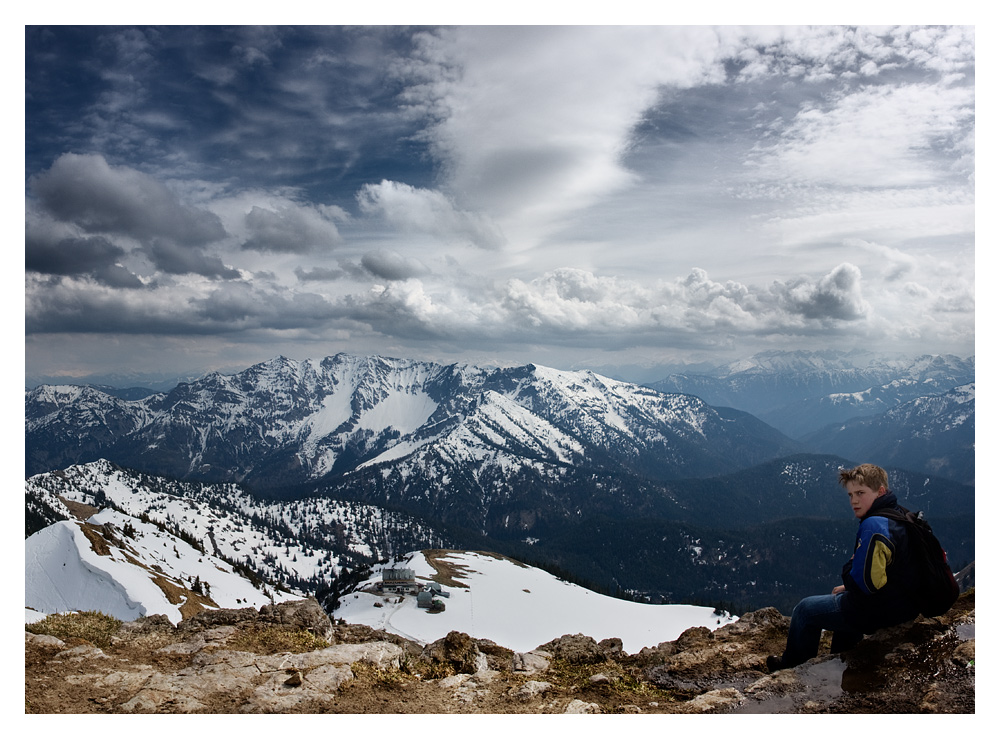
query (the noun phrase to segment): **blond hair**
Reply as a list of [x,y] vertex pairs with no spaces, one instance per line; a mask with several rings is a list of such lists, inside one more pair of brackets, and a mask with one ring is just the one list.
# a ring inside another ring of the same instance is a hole
[[867,463],[858,466],[852,469],[841,469],[839,473],[839,480],[841,485],[846,487],[849,482],[856,482],[868,487],[874,491],[878,491],[882,486],[888,490],[888,476],[886,471],[882,468],[873,464]]

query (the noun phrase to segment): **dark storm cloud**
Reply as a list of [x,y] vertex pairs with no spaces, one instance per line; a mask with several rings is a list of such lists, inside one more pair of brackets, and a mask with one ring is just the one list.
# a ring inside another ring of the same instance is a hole
[[66,275],[88,274],[97,269],[102,269],[117,263],[124,255],[126,251],[102,237],[74,238],[51,242],[41,238],[31,238],[30,233],[26,243],[25,269],[45,274]]
[[178,245],[167,241],[155,240],[144,248],[144,252],[151,260],[156,267],[164,272],[175,275],[196,274],[211,278],[236,279],[240,277],[240,272],[234,268],[226,266],[218,257],[208,255],[196,248]]
[[287,208],[276,211],[257,206],[253,206],[245,218],[245,224],[250,234],[249,238],[242,244],[242,248],[262,252],[304,254],[318,248],[328,247],[342,240],[334,224],[323,218],[313,210]]
[[862,273],[856,266],[849,264],[842,264],[815,283],[804,280],[782,285],[774,285],[782,303],[790,312],[799,314],[809,319],[847,321],[855,321],[864,318],[871,309],[862,292]]
[[110,166],[101,155],[64,154],[57,159],[49,169],[29,178],[29,189],[44,210],[59,220],[74,224],[89,233],[114,233],[141,241],[153,238],[165,238],[183,245],[202,245],[225,238],[226,233],[218,216],[205,210],[182,204],[177,196],[157,180],[132,168]]
[[55,283],[37,276],[31,281],[33,289],[27,291],[26,333],[163,334],[199,336],[231,334],[249,331],[294,329],[320,326],[341,316],[342,312],[321,296],[310,293],[289,294],[276,292],[268,286],[257,286],[242,282],[223,282],[207,293],[178,285],[147,291],[96,290],[86,281],[70,278]]
[[87,276],[108,287],[131,288],[141,288],[145,285],[137,276],[118,263],[126,251],[102,237],[84,237],[56,238],[29,226],[26,230],[25,257],[25,271],[41,274],[64,276]]
[[424,275],[429,272],[428,268],[417,260],[405,257],[395,252],[384,250],[378,250],[362,256],[361,264],[373,275],[382,279],[393,281],[398,280],[403,280]]
[[152,299],[139,300],[135,298],[136,291],[110,290],[95,290],[83,280],[65,279],[54,284],[31,280],[31,289],[26,291],[25,335],[52,333],[111,334],[201,334],[202,330],[185,319],[188,312],[186,301],[175,299],[167,303],[158,299],[155,292]]
[[312,293],[281,294],[255,288],[245,283],[225,283],[206,297],[192,300],[191,304],[199,323],[215,327],[218,332],[252,329],[291,329],[314,326],[338,317],[340,311],[323,297]]

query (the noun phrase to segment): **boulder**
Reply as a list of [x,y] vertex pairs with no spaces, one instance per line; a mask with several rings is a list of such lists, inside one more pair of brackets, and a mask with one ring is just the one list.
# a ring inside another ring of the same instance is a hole
[[608,650],[597,643],[592,637],[581,634],[565,635],[538,648],[549,653],[556,659],[562,660],[571,664],[594,664],[602,662],[607,659],[609,654]]
[[511,695],[515,698],[522,701],[528,701],[552,689],[552,683],[545,681],[536,681],[532,680],[525,683],[517,689],[512,690]]
[[551,657],[549,653],[538,650],[525,653],[514,653],[511,662],[511,671],[518,672],[533,673],[547,670],[549,666]]
[[265,623],[281,625],[292,629],[306,631],[329,642],[334,640],[334,629],[331,620],[314,597],[301,600],[289,601],[263,606],[260,610],[260,621]]
[[456,631],[452,631],[444,637],[426,646],[422,653],[422,657],[429,661],[445,664],[457,673],[473,674],[481,670],[488,669],[488,662],[485,655],[479,650],[476,640],[464,633]]

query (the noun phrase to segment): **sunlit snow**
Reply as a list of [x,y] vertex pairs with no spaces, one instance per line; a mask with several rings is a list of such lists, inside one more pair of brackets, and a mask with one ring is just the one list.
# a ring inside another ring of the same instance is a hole
[[[349,623],[368,625],[423,643],[428,643],[443,637],[454,630],[491,641],[516,651],[529,651],[565,634],[583,634],[599,640],[616,637],[622,639],[624,651],[631,653],[675,639],[687,628],[699,625],[714,629],[737,620],[728,614],[719,616],[709,607],[682,605],[653,605],[630,602],[598,594],[559,579],[545,571],[486,554],[469,552],[455,552],[447,554],[446,561],[467,570],[457,578],[468,587],[444,587],[450,597],[441,600],[447,608],[441,613],[432,613],[417,607],[415,596],[381,595],[356,593],[343,596],[334,616]],[[436,572],[423,553],[417,552],[395,564],[413,570],[418,582],[427,582]],[[379,570],[366,584],[373,585],[382,577]]]
[[[207,585],[210,598],[222,608],[260,607],[271,602],[271,598],[221,560],[198,551],[185,542],[153,525],[108,509],[91,517],[87,522],[96,526],[112,523],[126,547],[111,546],[108,554],[98,554],[77,521],[61,521],[42,529],[25,540],[25,594],[26,620],[33,620],[39,614],[94,610],[128,621],[147,615],[164,614],[175,624],[181,620],[180,603],[173,603],[159,584],[187,586],[196,578]],[[301,594],[270,592],[276,601],[301,598]],[[122,534],[127,524],[136,533],[127,537]]]

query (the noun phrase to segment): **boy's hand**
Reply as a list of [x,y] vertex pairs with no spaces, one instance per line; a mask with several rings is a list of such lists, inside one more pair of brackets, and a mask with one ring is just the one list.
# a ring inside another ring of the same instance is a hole
[[838,585],[832,590],[832,594],[836,594],[841,593],[846,591],[846,586],[842,585]]

